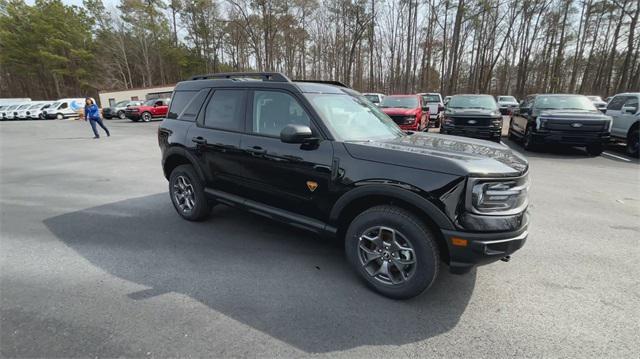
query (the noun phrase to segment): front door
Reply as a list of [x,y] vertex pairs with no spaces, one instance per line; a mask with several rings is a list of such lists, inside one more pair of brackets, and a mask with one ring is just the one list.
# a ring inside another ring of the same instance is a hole
[[247,192],[258,201],[272,206],[291,211],[322,220],[326,220],[322,214],[326,212],[318,205],[322,198],[326,199],[332,172],[333,146],[330,141],[322,140],[315,145],[282,143],[279,136],[282,129],[289,124],[305,125],[310,127],[316,136],[319,136],[312,119],[300,100],[293,94],[285,91],[269,90],[257,90],[249,92],[250,117],[247,122],[247,133],[242,137],[241,144],[244,171],[242,176],[246,181]]
[[160,100],[156,101],[152,110],[152,113],[153,117],[164,117],[167,115],[169,107],[167,101],[163,100]]

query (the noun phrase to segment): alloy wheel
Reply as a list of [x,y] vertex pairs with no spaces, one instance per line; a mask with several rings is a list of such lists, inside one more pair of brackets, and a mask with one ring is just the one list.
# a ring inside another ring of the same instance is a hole
[[416,265],[416,255],[412,245],[407,238],[395,229],[381,226],[367,229],[359,238],[358,249],[360,262],[367,273],[378,281],[387,285],[397,285],[402,284],[408,280],[415,273]]
[[175,201],[177,205],[183,213],[187,213],[191,212],[194,208],[196,204],[194,189],[192,184],[188,177],[181,175],[175,178],[173,186],[173,193]]
[[144,122],[149,122],[151,119],[151,114],[147,113],[143,113],[142,118]]

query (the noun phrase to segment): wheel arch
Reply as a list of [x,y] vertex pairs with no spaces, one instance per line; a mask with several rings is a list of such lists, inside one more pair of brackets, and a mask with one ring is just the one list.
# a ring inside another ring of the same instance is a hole
[[628,140],[634,130],[638,130],[640,126],[640,120],[636,120],[630,127],[628,131],[627,132],[627,138]]
[[407,210],[417,215],[427,226],[433,230],[443,261],[449,263],[449,254],[448,247],[441,229],[453,230],[454,226],[447,216],[433,203],[421,196],[409,190],[392,185],[367,185],[352,190],[341,196],[333,207],[330,213],[330,221],[336,225],[338,233],[338,238],[343,238],[348,226],[356,216],[365,210],[380,205],[394,205]]
[[200,166],[197,159],[183,147],[171,147],[166,150],[163,161],[163,170],[165,178],[169,179],[172,171],[177,167],[181,165],[187,164],[192,165],[199,177],[206,183],[207,179],[205,173]]

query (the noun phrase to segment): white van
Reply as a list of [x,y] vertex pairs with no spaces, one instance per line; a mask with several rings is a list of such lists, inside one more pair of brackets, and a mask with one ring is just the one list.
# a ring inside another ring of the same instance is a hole
[[42,111],[49,105],[52,103],[51,102],[41,101],[37,102],[32,102],[32,105],[27,108],[26,111],[25,116],[26,114],[26,119],[40,119],[42,115]]
[[29,103],[25,103],[20,106],[15,110],[14,119],[19,120],[26,120],[27,118],[27,114],[26,116],[27,109],[33,105],[33,104],[34,103],[30,102]]
[[19,104],[15,104],[5,107],[7,108],[3,108],[3,110],[0,116],[2,116],[2,120],[12,120],[17,119],[16,115],[17,113],[17,109],[22,106],[26,104],[22,103],[17,103]]
[[64,99],[60,99],[51,104],[50,106],[43,110],[43,114],[46,119],[56,119],[60,120],[70,118],[78,118],[83,110],[84,108],[85,98],[66,98]]

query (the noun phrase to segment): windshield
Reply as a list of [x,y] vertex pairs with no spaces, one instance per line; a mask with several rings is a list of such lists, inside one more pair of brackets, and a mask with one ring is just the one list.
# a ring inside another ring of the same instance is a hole
[[584,96],[578,95],[556,95],[552,96],[538,96],[535,100],[535,108],[542,110],[549,109],[581,110],[590,111],[597,111],[591,100]]
[[342,141],[364,141],[382,139],[395,138],[404,134],[402,130],[387,116],[363,97],[359,96],[358,97],[345,94],[307,94],[305,95],[326,124]]
[[21,110],[29,108],[31,106],[30,104],[26,104],[21,106],[17,109]]
[[380,103],[378,95],[364,95],[368,100],[374,103]]
[[45,104],[35,104],[31,106],[30,105],[29,109],[37,109],[44,105]]
[[48,107],[52,109],[57,109],[58,107],[58,105],[59,107],[61,103],[59,102],[55,102]]
[[418,108],[418,98],[415,96],[387,96],[382,100],[381,107],[386,108]]
[[154,104],[158,101],[160,100],[156,99],[149,99],[151,100],[147,100],[144,104],[146,106],[154,106]]
[[128,100],[123,100],[125,101],[121,101],[117,103],[116,103],[115,107],[124,107],[128,105],[130,101]]
[[428,103],[439,103],[440,101],[440,96],[436,94],[430,94],[428,95],[423,95],[423,101],[427,102]]
[[603,102],[602,98],[599,96],[588,96],[588,100],[589,99],[593,102]]
[[500,96],[498,100],[498,101],[505,102],[517,102],[517,100],[512,96]]
[[486,95],[466,95],[464,96],[453,96],[447,104],[449,108],[464,108],[481,109],[485,109],[492,110],[497,109],[497,105],[495,101],[492,96]]

